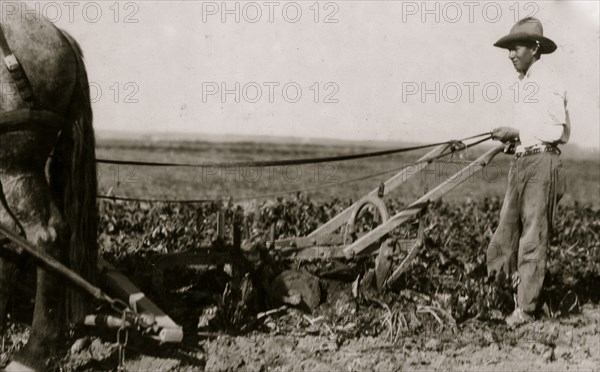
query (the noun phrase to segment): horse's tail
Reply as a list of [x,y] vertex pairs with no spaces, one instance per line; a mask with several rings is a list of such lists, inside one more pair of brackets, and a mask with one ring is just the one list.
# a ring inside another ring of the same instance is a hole
[[[76,60],[76,79],[70,104],[66,114],[67,122],[58,139],[49,168],[49,179],[51,187],[60,204],[70,227],[69,258],[70,268],[92,283],[96,282],[98,214],[96,201],[97,185],[94,130],[92,124],[93,120],[88,79],[81,49],[77,42],[66,32],[59,30],[72,49]],[[73,322],[81,321],[88,310],[89,300],[77,291],[67,290],[67,318]]]

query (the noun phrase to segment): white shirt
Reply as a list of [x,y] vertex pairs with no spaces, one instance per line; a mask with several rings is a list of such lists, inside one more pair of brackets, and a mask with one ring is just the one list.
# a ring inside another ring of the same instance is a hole
[[520,73],[518,77],[518,97],[515,97],[514,118],[514,127],[518,129],[521,146],[526,147],[546,143],[563,144],[567,142],[570,136],[570,122],[567,104],[567,92],[556,73],[552,72],[541,59],[534,62],[525,74]]

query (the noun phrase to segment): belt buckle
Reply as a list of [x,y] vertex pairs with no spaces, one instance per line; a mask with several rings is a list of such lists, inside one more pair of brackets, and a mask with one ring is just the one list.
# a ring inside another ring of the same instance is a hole
[[9,71],[9,72],[13,72],[19,68],[19,63],[14,54],[10,54],[6,56],[5,55],[4,60],[6,65]]
[[521,146],[523,145],[517,145],[515,151],[515,157],[518,158],[522,156],[525,152],[525,147]]

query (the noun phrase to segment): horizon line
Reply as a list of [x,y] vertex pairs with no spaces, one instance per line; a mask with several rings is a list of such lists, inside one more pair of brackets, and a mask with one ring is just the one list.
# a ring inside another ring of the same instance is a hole
[[[314,142],[331,142],[361,144],[366,143],[378,145],[391,144],[428,144],[424,141],[414,140],[405,140],[365,139],[351,139],[313,136],[291,135],[251,134],[227,133],[184,132],[146,131],[101,129],[97,129],[95,132],[97,139],[106,140],[129,140],[133,138],[119,138],[119,134],[127,137],[138,136],[152,141],[171,140],[185,142],[213,142],[217,143],[258,142],[265,139],[265,142],[274,141],[282,143],[287,140],[296,142],[300,140],[304,143],[311,141]],[[561,146],[575,147],[584,150],[596,152],[600,152],[600,146],[590,146],[573,143],[568,143]],[[163,139],[155,137],[161,135],[167,137]]]

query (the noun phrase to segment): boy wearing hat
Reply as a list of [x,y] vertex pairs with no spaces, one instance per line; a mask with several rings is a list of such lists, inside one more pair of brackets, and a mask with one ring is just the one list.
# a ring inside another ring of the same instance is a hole
[[509,50],[509,58],[518,73],[519,98],[515,104],[514,126],[495,128],[492,133],[494,139],[504,142],[513,142],[517,145],[515,155],[511,162],[507,190],[501,211],[499,224],[490,242],[487,252],[488,273],[494,272],[498,276],[511,276],[517,289],[516,310],[505,320],[510,327],[532,321],[544,280],[549,239],[555,207],[566,188],[558,145],[568,142],[570,130],[566,91],[556,75],[540,59],[542,54],[550,54],[557,49],[556,43],[544,36],[541,21],[528,17],[517,22],[506,36],[497,41],[494,46]]

